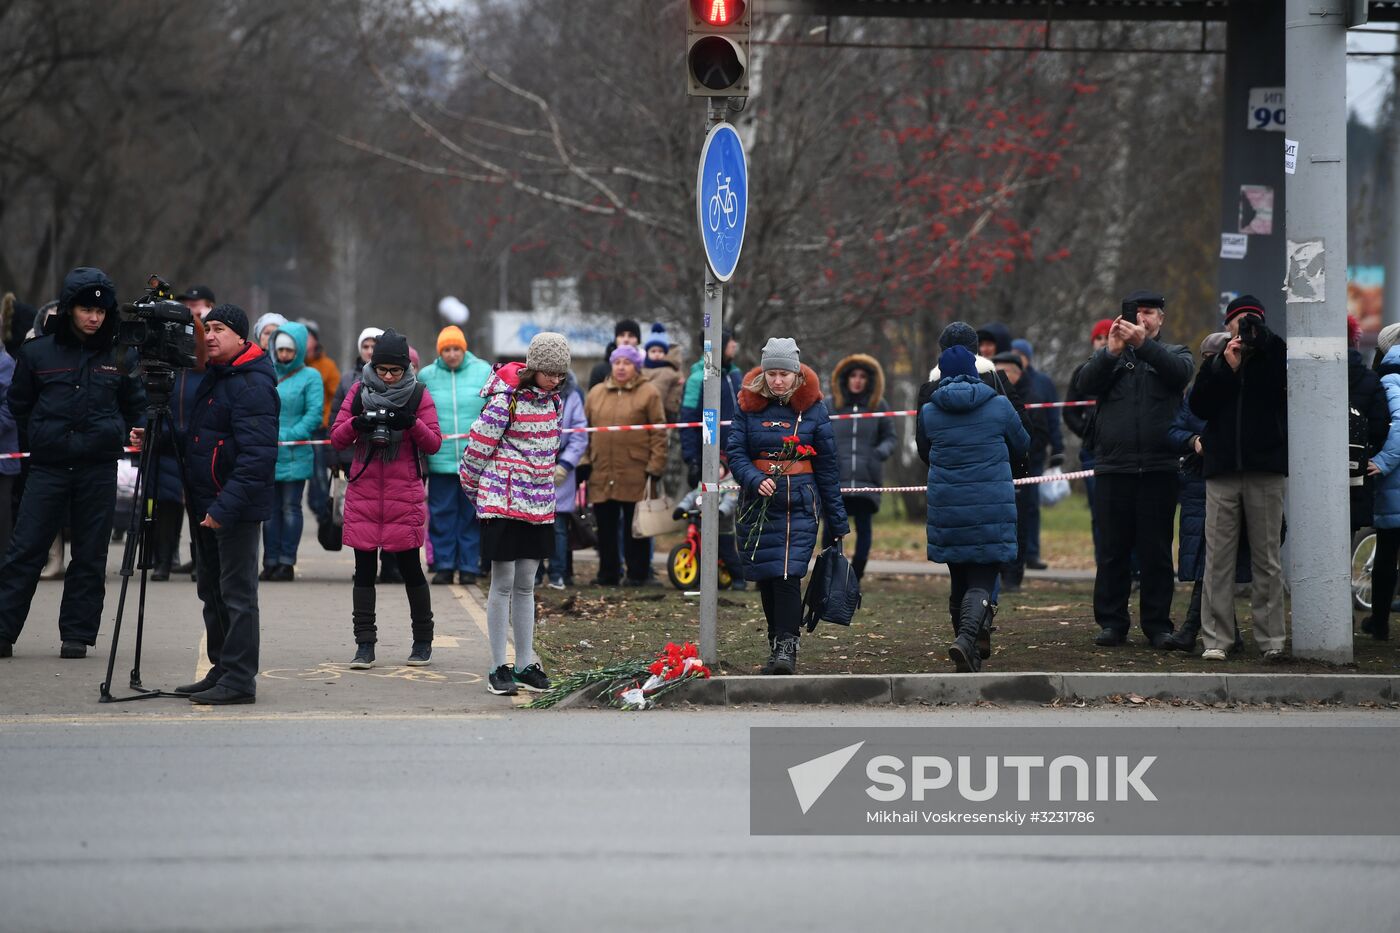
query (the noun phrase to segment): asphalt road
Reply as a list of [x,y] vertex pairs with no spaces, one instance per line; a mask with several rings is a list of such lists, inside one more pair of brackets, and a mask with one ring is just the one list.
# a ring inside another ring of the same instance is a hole
[[19,716],[0,721],[0,784],[5,790],[0,830],[0,928],[7,930],[617,930],[808,929],[1299,931],[1400,929],[1400,894],[1394,884],[1400,841],[1395,838],[1279,837],[750,837],[747,733],[750,725],[1245,725],[1310,724],[1319,728],[1396,723],[1387,713],[949,710],[762,712],[499,712],[426,717],[269,715],[245,707],[206,717]]

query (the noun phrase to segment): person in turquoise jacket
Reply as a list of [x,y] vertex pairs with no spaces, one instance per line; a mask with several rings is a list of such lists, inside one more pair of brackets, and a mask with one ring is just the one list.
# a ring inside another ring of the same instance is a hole
[[[323,386],[319,373],[305,364],[308,341],[306,326],[289,321],[281,325],[268,342],[278,379],[278,392],[280,399],[279,442],[310,440],[322,422]],[[271,517],[264,525],[264,567],[259,579],[270,581],[289,581],[294,579],[294,567],[303,528],[302,498],[307,481],[311,478],[314,464],[313,448],[309,446],[279,446],[276,465],[276,504]]]
[[[459,327],[449,325],[440,332],[437,342],[437,359],[419,372],[418,378],[426,386],[435,403],[444,440],[439,451],[428,458],[429,539],[432,545],[434,584],[451,584],[455,570],[461,584],[474,584],[480,571],[480,530],[473,502],[462,491],[458,474],[459,462],[466,444],[465,436],[481,412],[484,402],[481,392],[493,372],[493,366],[469,352],[465,336]],[[462,435],[450,440],[449,435]]]

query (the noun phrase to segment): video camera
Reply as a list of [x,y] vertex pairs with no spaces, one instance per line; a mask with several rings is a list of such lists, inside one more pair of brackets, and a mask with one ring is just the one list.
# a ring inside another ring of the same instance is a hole
[[147,279],[147,294],[134,302],[121,305],[120,310],[124,318],[119,324],[118,345],[137,349],[142,365],[148,368],[153,365],[181,369],[194,367],[197,362],[193,313],[183,304],[174,300],[172,288],[155,273]]
[[1246,313],[1240,316],[1238,326],[1238,335],[1242,345],[1251,348],[1257,348],[1263,345],[1267,332],[1262,319],[1258,315]]

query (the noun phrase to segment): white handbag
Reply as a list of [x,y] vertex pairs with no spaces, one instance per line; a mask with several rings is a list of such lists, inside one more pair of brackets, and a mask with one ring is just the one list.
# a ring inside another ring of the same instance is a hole
[[631,531],[634,538],[649,538],[679,530],[683,525],[673,518],[674,504],[663,495],[653,498],[653,480],[648,476],[644,499],[636,503]]

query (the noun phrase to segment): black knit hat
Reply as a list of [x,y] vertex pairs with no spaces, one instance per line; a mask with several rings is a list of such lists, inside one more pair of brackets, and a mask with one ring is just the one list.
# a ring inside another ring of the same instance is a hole
[[1248,313],[1257,315],[1261,318],[1265,318],[1265,309],[1262,302],[1253,295],[1246,294],[1238,297],[1231,301],[1227,307],[1224,319],[1226,323],[1240,315]]
[[640,325],[637,321],[629,319],[618,320],[615,326],[614,337],[618,336],[624,333],[631,333],[640,341],[642,333]]
[[242,339],[246,340],[249,332],[249,322],[245,311],[239,306],[227,303],[218,305],[211,310],[204,318],[205,327],[215,322],[220,322],[234,332]]
[[407,338],[390,328],[377,338],[370,362],[374,365],[395,365],[407,370],[411,364],[409,352],[409,344]]
[[954,321],[946,326],[939,338],[939,344],[940,350],[946,350],[954,346],[962,346],[968,349],[976,356],[978,348],[978,334],[970,325],[961,321]]

